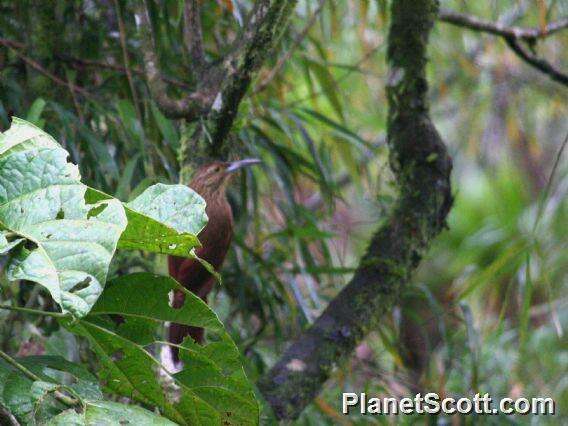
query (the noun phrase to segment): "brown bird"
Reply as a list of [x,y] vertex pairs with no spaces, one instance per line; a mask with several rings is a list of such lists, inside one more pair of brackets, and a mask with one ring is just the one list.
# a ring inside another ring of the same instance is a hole
[[[198,256],[208,262],[217,270],[221,267],[230,246],[233,234],[233,217],[232,210],[226,195],[226,189],[231,178],[236,171],[244,167],[260,163],[258,159],[245,159],[240,161],[228,162],[214,162],[200,167],[196,172],[189,186],[203,197],[206,202],[206,210],[209,220],[206,226],[198,236],[202,246],[195,251]],[[170,275],[186,288],[198,296],[207,303],[207,297],[214,285],[215,279],[197,260],[170,256],[168,260],[169,271]],[[189,335],[198,343],[203,343],[204,332],[201,328],[174,323],[169,326],[169,342],[175,344],[180,345],[184,338]],[[174,293],[173,308],[179,308],[183,305],[185,295],[181,292]],[[173,361],[179,362],[179,350],[172,346],[171,350]]]

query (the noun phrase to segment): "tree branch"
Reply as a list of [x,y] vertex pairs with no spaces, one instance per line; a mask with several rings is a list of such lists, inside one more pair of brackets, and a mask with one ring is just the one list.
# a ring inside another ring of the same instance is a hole
[[212,100],[211,94],[206,91],[197,91],[186,94],[183,98],[177,99],[172,98],[168,95],[167,86],[162,78],[159,68],[158,58],[155,49],[155,45],[152,28],[149,17],[149,2],[153,0],[144,0],[143,5],[141,1],[137,13],[138,26],[143,52],[144,66],[148,85],[151,95],[164,114],[170,118],[177,119],[181,118],[191,121],[196,120],[201,114],[206,112],[211,104]]
[[392,19],[389,36],[388,60],[390,71],[387,90],[389,104],[388,141],[391,150],[390,161],[400,187],[399,199],[387,223],[375,233],[351,281],[331,302],[315,323],[292,344],[277,363],[259,382],[259,388],[273,409],[278,419],[294,419],[318,393],[334,367],[345,361],[360,341],[379,324],[385,314],[391,310],[399,298],[402,288],[407,282],[433,238],[446,226],[446,218],[452,203],[450,180],[451,161],[444,144],[428,116],[427,83],[425,76],[426,50],[429,34],[436,18],[437,0],[395,0],[392,4]]
[[476,17],[451,11],[446,9],[441,9],[438,19],[443,22],[477,31],[484,32],[503,37],[518,39],[533,42],[539,39],[545,38],[561,30],[568,28],[568,17],[565,17],[553,23],[549,23],[545,29],[537,28],[526,28],[514,26],[509,26],[499,23],[494,23],[482,20]]
[[546,60],[538,57],[523,47],[515,38],[505,37],[505,41],[517,56],[529,65],[541,72],[549,76],[554,81],[568,87],[568,76]]
[[251,13],[244,33],[236,43],[231,53],[227,55],[220,66],[211,68],[204,73],[202,85],[215,90],[215,99],[209,112],[192,133],[182,132],[179,155],[180,171],[180,183],[189,183],[194,166],[214,158],[218,159],[227,157],[231,147],[226,141],[237,114],[239,106],[249,87],[252,79],[272,50],[295,5],[298,0],[257,0]]
[[201,70],[205,62],[205,56],[203,46],[203,39],[199,0],[185,0],[184,15],[185,22],[184,31],[184,38],[187,50],[189,51],[193,64],[192,64],[196,70]]
[[[92,67],[110,70],[125,74],[128,72],[125,67],[120,65],[73,57],[56,53],[55,59],[72,64],[75,68],[84,67]],[[26,50],[26,46],[22,43],[17,41],[0,37],[0,44],[15,49]],[[170,84],[186,89],[190,89],[192,86],[182,81],[166,76],[162,75],[162,80]],[[138,68],[131,68],[132,74],[145,76],[145,71]]]
[[62,79],[49,71],[40,64],[31,58],[27,56],[19,50],[23,46],[22,44],[8,39],[0,38],[0,44],[12,50],[17,56],[31,67],[57,84],[66,87],[75,92],[80,94],[86,98],[92,99],[96,97],[83,88]]
[[568,87],[568,75],[558,69],[548,61],[539,57],[523,47],[521,42],[527,43],[531,49],[535,42],[551,35],[568,27],[568,17],[563,18],[558,21],[548,24],[546,29],[532,28],[524,28],[504,25],[499,23],[493,23],[481,20],[475,17],[447,10],[442,10],[439,15],[439,20],[453,25],[476,31],[489,33],[503,38],[512,51],[523,61],[537,70],[549,76],[553,80]]
[[243,37],[242,47],[233,54],[229,56],[225,62],[225,68],[229,70],[229,74],[223,82],[222,87],[215,100],[210,118],[212,126],[211,130],[212,144],[210,151],[213,156],[218,156],[222,149],[223,145],[236,117],[239,105],[249,87],[252,78],[271,51],[277,38],[277,33],[281,31],[289,16],[289,12],[295,5],[298,0],[257,0],[248,27]]
[[[20,424],[10,411],[0,402],[0,421],[4,421],[6,425],[7,426],[20,426]],[[0,424],[4,424],[2,423],[0,422]]]

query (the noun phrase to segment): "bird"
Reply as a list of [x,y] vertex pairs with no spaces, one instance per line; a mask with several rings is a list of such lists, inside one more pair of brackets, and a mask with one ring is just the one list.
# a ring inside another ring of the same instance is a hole
[[[197,256],[212,265],[215,270],[220,269],[229,250],[234,230],[233,212],[228,200],[226,191],[232,176],[240,169],[260,163],[260,160],[252,158],[229,162],[216,161],[203,165],[197,169],[190,183],[189,187],[199,194],[206,201],[206,213],[208,217],[208,222],[204,228],[198,235],[201,245],[196,251]],[[169,274],[188,290],[202,299],[205,303],[215,283],[215,278],[197,259],[168,256],[168,263]],[[204,329],[175,323],[169,325],[168,336],[172,359],[177,365],[180,361],[179,356],[179,350],[175,345],[181,345],[184,339],[189,335],[196,343],[203,344],[204,340]],[[172,308],[180,308],[184,305],[185,293],[179,290],[173,293]]]

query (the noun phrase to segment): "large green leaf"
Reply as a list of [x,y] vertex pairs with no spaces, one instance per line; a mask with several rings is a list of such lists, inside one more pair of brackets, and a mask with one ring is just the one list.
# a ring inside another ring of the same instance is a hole
[[[125,424],[167,426],[175,424],[168,420],[140,407],[101,400],[103,396],[95,377],[82,366],[68,361],[58,356],[32,356],[18,359],[18,363],[41,379],[34,381],[17,369],[0,360],[0,403],[23,424],[60,425],[121,425]],[[70,408],[54,398],[55,391],[63,392],[79,401],[76,407]]]
[[[228,424],[245,425],[258,423],[259,409],[250,384],[242,368],[239,351],[223,329],[217,317],[201,299],[184,289],[173,279],[145,273],[137,273],[111,281],[89,315],[77,322],[69,322],[65,325],[72,331],[87,338],[95,351],[102,366],[100,376],[108,390],[160,409],[163,414],[172,420],[182,424],[200,424],[209,425]],[[181,350],[181,357],[187,368],[176,374],[167,371],[144,347],[151,343],[157,343],[153,335],[158,324],[166,321],[203,327],[209,331],[211,343],[202,346],[186,340]],[[174,400],[164,393],[156,374],[157,370],[180,388]],[[185,303],[180,309],[170,307],[170,294],[175,290],[185,292]],[[105,318],[110,314],[121,314],[122,320],[118,326]]]
[[40,379],[34,381],[19,370],[0,361],[0,402],[19,420],[28,424],[35,424],[35,421],[43,421],[56,415],[68,407],[64,405],[53,397],[53,391],[62,391],[79,399],[82,403],[101,400],[103,396],[95,377],[82,366],[72,363],[58,356],[32,356],[18,359],[17,362]]
[[[128,223],[118,243],[118,248],[128,250],[141,250],[183,257],[195,257],[192,249],[200,245],[197,235],[207,222],[207,216],[205,212],[205,201],[195,192],[190,188],[180,185],[172,185],[156,184],[149,187],[131,202],[124,205]],[[90,202],[99,202],[112,198],[111,196],[89,187],[86,197]]]
[[112,197],[82,184],[78,167],[68,162],[69,155],[54,139],[37,127],[15,117],[10,129],[0,136],[0,254],[11,254],[6,270],[8,279],[34,281],[46,287],[65,313],[69,312],[78,317],[86,315],[101,293],[105,283],[110,262],[117,247],[127,249],[136,249],[187,257],[195,257],[192,249],[199,245],[197,235],[206,224],[205,201],[196,193],[186,186],[157,184],[148,188],[126,206]]
[[90,204],[85,200],[86,186],[81,183],[78,168],[67,161],[68,153],[52,138],[40,129],[22,120],[15,118],[10,129],[0,136],[0,225],[3,230],[4,248],[11,242],[20,240],[18,245],[12,247],[12,255],[6,269],[9,279],[34,281],[46,287],[64,312],[71,312],[79,316],[85,315],[101,293],[106,279],[108,268],[119,238],[127,224],[124,209],[118,200],[109,199]]
[[207,216],[205,212],[206,204],[202,197],[187,186],[181,185],[174,185],[154,184],[133,200],[125,205],[128,219],[128,225],[119,242],[119,247],[126,249],[142,249],[167,254],[189,257],[191,249],[199,245],[197,235],[207,223]]

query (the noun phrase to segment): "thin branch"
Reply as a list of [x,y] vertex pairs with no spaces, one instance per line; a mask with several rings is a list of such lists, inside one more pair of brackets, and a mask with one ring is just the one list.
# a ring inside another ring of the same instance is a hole
[[313,400],[335,367],[346,361],[357,345],[369,332],[377,327],[398,301],[405,285],[432,241],[446,226],[446,218],[452,204],[450,180],[451,160],[444,144],[430,119],[425,72],[428,36],[436,18],[437,0],[393,0],[391,25],[388,41],[388,61],[390,69],[387,90],[389,104],[388,139],[391,166],[399,184],[400,196],[389,218],[372,237],[368,248],[351,280],[331,302],[319,318],[289,347],[276,364],[257,384],[279,420],[296,419],[305,406]]
[[242,38],[242,46],[225,60],[225,67],[230,70],[229,75],[225,78],[222,87],[215,100],[211,118],[213,124],[211,133],[213,143],[210,151],[214,156],[219,154],[236,117],[239,105],[248,90],[252,78],[259,69],[266,58],[271,52],[279,32],[288,20],[291,11],[295,6],[297,0],[258,0],[255,4],[248,27]]
[[140,106],[132,75],[128,53],[127,46],[126,35],[126,31],[123,19],[120,5],[118,0],[114,0],[115,8],[117,19],[119,31],[119,37],[122,53],[125,71],[130,89],[138,121],[142,126],[142,114],[140,110]]
[[476,17],[455,12],[454,11],[444,10],[439,14],[439,20],[454,25],[476,31],[489,33],[503,38],[512,51],[522,60],[529,65],[539,71],[547,75],[553,80],[565,86],[568,86],[568,74],[564,73],[546,60],[539,57],[524,47],[521,42],[526,42],[531,49],[534,43],[555,33],[568,28],[568,17],[565,17],[555,22],[549,23],[545,29],[535,28],[523,28],[484,21]]
[[553,80],[565,86],[568,86],[568,76],[546,60],[541,58],[530,52],[519,43],[516,39],[509,37],[504,37],[505,41],[515,54],[526,63],[541,72],[549,76]]
[[[102,62],[72,57],[62,56],[58,56],[57,58],[63,61],[69,62],[74,64],[77,66],[89,67],[93,67],[115,71],[125,74],[127,72],[124,66]],[[193,87],[191,85],[182,81],[163,75],[161,77],[164,82],[177,86],[184,89],[190,89]],[[138,75],[145,76],[145,71],[141,69],[137,68],[131,68],[131,73]]]
[[203,46],[203,39],[201,18],[199,0],[185,0],[184,17],[185,21],[184,30],[184,38],[186,46],[190,54],[193,64],[192,64],[197,71],[201,70],[205,63],[205,56]]
[[[21,364],[0,349],[0,358],[1,358],[14,368],[19,371],[25,376],[29,379],[35,382],[38,381],[43,381],[43,379],[38,376]],[[81,401],[73,397],[68,396],[61,392],[56,390],[53,394],[56,399],[65,405],[72,408],[81,407],[82,405]]]
[[[73,57],[59,54],[56,54],[55,58],[59,60],[73,64],[76,67],[82,66],[83,67],[90,67],[106,69],[126,74],[127,70],[124,66],[103,62]],[[1,44],[7,47],[11,47],[15,49],[26,50],[26,46],[22,43],[17,41],[0,37],[0,44]],[[191,89],[192,87],[190,84],[174,78],[162,75],[162,79],[167,83],[186,89]],[[131,68],[131,72],[134,74],[144,76],[146,71],[138,68]]]
[[170,118],[183,118],[189,121],[195,121],[203,112],[207,111],[209,105],[212,103],[211,94],[203,92],[192,92],[179,99],[171,98],[168,94],[168,89],[163,79],[159,69],[158,58],[155,49],[155,43],[149,15],[149,2],[153,0],[146,0],[140,3],[136,14],[143,52],[144,66],[147,82],[152,96],[164,114]]
[[30,314],[36,315],[47,316],[58,318],[63,318],[67,316],[67,314],[56,312],[45,311],[28,308],[15,306],[0,305],[0,310],[6,310],[25,313]]
[[11,412],[0,402],[0,420],[5,421],[7,426],[21,426],[20,424]]
[[255,87],[254,93],[256,94],[261,92],[267,88],[268,86],[281,71],[284,66],[290,59],[295,51],[302,43],[307,36],[324,7],[326,0],[319,0],[319,4],[303,29],[295,37],[292,44],[286,53],[279,58],[275,66],[270,71],[266,77]]
[[545,38],[561,30],[568,28],[568,17],[565,17],[555,22],[549,23],[545,29],[537,28],[526,28],[514,26],[508,26],[501,23],[495,23],[482,20],[476,17],[445,9],[441,9],[439,16],[439,20],[453,25],[508,38],[520,39],[531,42]]
[[2,38],[0,38],[0,44],[10,49],[21,59],[31,67],[37,71],[44,75],[57,84],[63,86],[67,87],[72,90],[82,95],[87,98],[93,99],[95,95],[93,95],[84,89],[74,84],[68,82],[56,76],[46,69],[40,64],[34,60],[30,58],[18,50],[20,45],[19,43],[15,42]]

